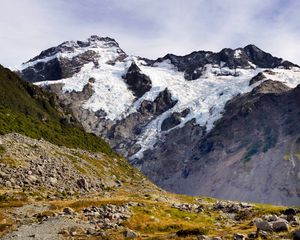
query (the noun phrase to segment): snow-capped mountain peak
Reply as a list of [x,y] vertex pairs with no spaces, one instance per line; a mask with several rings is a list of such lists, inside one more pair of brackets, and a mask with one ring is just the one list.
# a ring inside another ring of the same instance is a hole
[[[86,40],[65,42],[57,46],[46,50],[20,67],[18,72],[21,77],[28,81],[44,87],[56,93],[88,131],[93,132],[106,138],[114,149],[125,156],[157,184],[169,190],[181,193],[210,195],[222,198],[234,198],[244,200],[263,200],[266,196],[266,189],[270,190],[278,203],[285,201],[294,204],[299,201],[298,181],[300,168],[295,160],[292,165],[286,160],[286,154],[291,152],[291,146],[299,142],[299,97],[300,71],[299,66],[265,52],[254,45],[235,49],[225,48],[218,52],[204,51],[196,51],[184,56],[170,54],[154,60],[127,55],[114,39],[92,36]],[[287,186],[292,197],[285,195]],[[276,178],[268,178],[276,172]]]
[[[88,84],[91,90],[90,95],[75,105],[101,117],[91,124],[91,130],[96,132],[111,131],[110,126],[116,126],[122,123],[126,125],[126,119],[136,118],[132,122],[140,126],[137,134],[133,134],[132,141],[136,147],[134,151],[127,155],[133,158],[142,158],[145,150],[150,149],[167,133],[183,126],[193,120],[208,132],[213,128],[216,121],[221,118],[226,103],[235,96],[249,92],[267,78],[284,82],[289,87],[294,87],[300,83],[300,74],[298,66],[282,59],[265,52],[254,45],[249,45],[243,48],[233,49],[226,48],[217,53],[206,51],[193,52],[185,56],[178,56],[170,54],[156,60],[143,59],[139,57],[129,56],[122,50],[114,39],[106,37],[92,36],[86,40],[66,42],[46,50],[20,67],[20,73],[23,78],[42,86],[61,85],[61,94],[65,95],[74,92],[81,93]],[[268,69],[272,69],[272,74],[265,73],[263,78],[249,85],[251,79]],[[165,125],[174,114],[181,116],[170,126]],[[139,115],[147,116],[141,121]],[[164,111],[157,111],[160,107]],[[156,106],[159,101],[160,106]]]

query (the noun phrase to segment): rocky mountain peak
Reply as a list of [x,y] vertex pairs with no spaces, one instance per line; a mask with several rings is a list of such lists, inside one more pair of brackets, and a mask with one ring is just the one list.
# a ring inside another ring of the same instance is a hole
[[[66,41],[62,43],[55,47],[52,47],[43,51],[37,56],[31,59],[27,62],[25,63],[35,62],[35,61],[47,58],[52,57],[60,53],[63,54],[76,54],[76,51],[84,50],[85,48],[110,47],[115,47],[119,48],[119,44],[113,39],[108,37],[100,37],[96,35],[91,35],[87,40],[81,41]],[[118,49],[122,52],[124,50]]]
[[223,48],[220,52],[202,51],[196,51],[184,56],[179,56],[172,54],[168,54],[162,58],[158,58],[153,64],[158,63],[165,61],[169,61],[176,67],[178,71],[184,72],[185,80],[194,80],[202,76],[205,71],[205,65],[210,64],[217,67],[222,68],[236,69],[239,68],[243,69],[258,68],[273,68],[278,67],[288,69],[299,66],[288,61],[284,61],[282,58],[274,57],[269,53],[265,52],[256,46],[251,44],[241,48],[234,49],[228,48]]
[[[115,39],[108,37],[101,37],[97,35],[93,35],[88,38],[87,42],[92,43],[103,43],[103,42],[112,45],[110,46],[114,46],[119,47],[119,45],[116,41]],[[77,41],[77,43],[79,42],[81,41]]]
[[115,61],[119,60],[121,61],[127,57],[126,53],[120,48],[118,43],[114,39],[107,37],[100,37],[96,35],[94,35],[83,41],[66,41],[55,47],[52,47],[43,51],[37,56],[22,64],[18,73],[24,80],[31,82],[38,82],[46,80],[57,80],[70,77],[79,72],[84,65],[91,62],[96,67],[100,66],[98,61],[110,64],[115,64]]

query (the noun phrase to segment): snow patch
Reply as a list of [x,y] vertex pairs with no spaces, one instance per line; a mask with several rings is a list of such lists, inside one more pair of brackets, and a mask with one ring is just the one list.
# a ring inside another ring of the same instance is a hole
[[235,59],[236,57],[237,59],[241,57],[242,51],[240,49],[236,49],[238,50],[235,50],[234,55]]

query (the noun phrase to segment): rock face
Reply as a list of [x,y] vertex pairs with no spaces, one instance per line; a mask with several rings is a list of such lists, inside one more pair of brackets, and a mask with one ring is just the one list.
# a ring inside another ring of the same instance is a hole
[[155,183],[172,192],[194,195],[206,195],[237,200],[299,205],[300,201],[299,183],[300,179],[299,152],[300,147],[299,108],[300,70],[299,66],[267,53],[253,45],[235,49],[224,49],[217,53],[206,51],[199,51],[183,56],[170,54],[156,60],[127,56],[113,39],[94,36],[85,41],[67,42],[47,50],[21,66],[19,73],[25,80],[33,82],[48,80],[57,80],[37,83],[52,91],[57,93],[65,105],[72,109],[75,118],[81,122],[86,130],[105,137],[114,149],[126,157]]
[[[148,101],[146,100],[141,103],[140,107],[137,112],[130,114],[128,117],[116,122],[114,125],[112,125],[107,135],[108,135],[110,141],[115,149],[125,155],[128,156],[132,155],[136,150],[134,147],[144,128],[156,117],[160,115],[166,111],[170,109],[175,105],[177,101],[172,99],[171,93],[166,89],[160,92],[154,101]],[[128,150],[132,149],[132,152],[128,151]]]
[[186,109],[179,113],[178,112],[174,112],[167,118],[162,122],[161,129],[162,131],[166,131],[180,124],[181,122],[181,118],[184,118],[189,114],[190,110],[188,109]]
[[132,62],[132,63],[127,72],[123,77],[128,85],[129,89],[132,90],[134,95],[138,98],[139,98],[143,95],[148,91],[150,90],[152,86],[150,78],[146,75],[142,73],[141,72],[140,68],[137,66],[135,62]]

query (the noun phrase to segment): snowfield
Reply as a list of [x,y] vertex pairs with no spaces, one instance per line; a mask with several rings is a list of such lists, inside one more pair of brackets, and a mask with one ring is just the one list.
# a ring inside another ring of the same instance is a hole
[[[250,79],[265,69],[237,69],[238,76],[226,76],[218,75],[223,72],[234,74],[236,71],[226,68],[221,69],[207,65],[205,74],[197,80],[189,81],[184,79],[183,73],[176,71],[173,65],[166,61],[154,67],[148,67],[139,65],[143,72],[150,77],[153,85],[152,89],[143,96],[139,101],[148,100],[154,100],[158,93],[166,88],[168,88],[172,95],[178,102],[173,108],[165,112],[159,116],[148,125],[145,132],[141,136],[138,143],[142,146],[141,150],[131,157],[131,159],[137,158],[141,158],[144,151],[149,148],[152,148],[160,137],[161,133],[161,123],[173,112],[180,112],[187,108],[191,110],[189,115],[175,128],[182,127],[187,122],[194,118],[198,124],[205,127],[209,132],[213,127],[215,121],[221,118],[226,103],[236,95],[249,92],[255,87],[265,80],[249,86]],[[270,79],[280,81],[293,88],[300,84],[300,69],[291,70],[279,69],[271,69],[276,75],[264,74]]]

